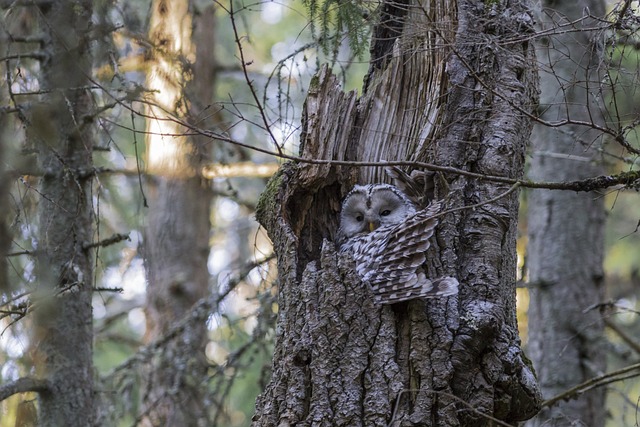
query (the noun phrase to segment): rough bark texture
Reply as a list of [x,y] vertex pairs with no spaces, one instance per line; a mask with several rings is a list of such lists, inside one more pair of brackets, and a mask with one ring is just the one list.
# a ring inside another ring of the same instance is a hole
[[92,1],[53,1],[41,6],[42,29],[46,34],[45,50],[47,55],[41,64],[43,97],[31,110],[29,136],[38,150],[39,163],[43,174],[39,190],[39,213],[38,268],[41,294],[34,296],[35,331],[33,339],[38,375],[49,380],[49,390],[39,394],[40,415],[39,422],[41,426],[91,426],[93,418],[92,309],[91,305],[93,272],[90,251],[86,245],[92,242],[92,220],[91,176],[93,140],[91,129],[92,98],[88,90],[91,59],[89,48],[92,8]]
[[[9,142],[11,137],[10,129],[12,125],[9,114],[5,109],[9,108],[9,100],[5,88],[0,85],[0,105],[5,108],[0,112],[0,206],[8,207],[9,177],[5,175],[5,165],[8,161],[7,151],[10,146]],[[0,213],[0,297],[10,292],[7,271],[7,260],[6,255],[9,251],[11,244],[11,236],[8,227],[8,220],[9,218],[8,209],[3,209],[5,212]],[[0,52],[8,52],[6,40],[8,36],[0,35]],[[0,73],[6,74],[9,66],[8,61],[4,61],[0,69]],[[0,25],[5,26],[4,18],[0,16]]]
[[[209,274],[207,268],[210,229],[209,214],[211,195],[208,184],[197,172],[208,160],[206,141],[181,136],[187,129],[168,119],[167,110],[183,118],[188,117],[189,102],[185,96],[186,87],[192,79],[193,93],[208,98],[212,90],[211,69],[206,70],[207,75],[192,74],[191,63],[194,53],[192,34],[192,18],[187,0],[170,2],[159,0],[153,2],[150,35],[155,47],[150,58],[151,69],[147,81],[147,88],[157,90],[149,114],[157,119],[148,120],[147,128],[151,133],[147,140],[147,163],[150,174],[148,199],[149,205],[147,230],[145,236],[145,259],[148,277],[146,312],[147,320],[146,340],[150,341],[167,335],[176,322],[188,314],[193,305],[207,294]],[[206,318],[199,323],[191,322],[180,335],[169,340],[150,365],[143,400],[143,425],[150,426],[166,425],[187,426],[207,425],[206,380],[207,361],[205,357],[206,335]],[[209,51],[199,51],[198,60],[210,58],[212,40],[202,39],[201,46],[207,46]],[[198,34],[208,36],[213,29],[212,22],[203,23]],[[204,67],[198,67],[196,71],[205,72]],[[204,15],[213,18],[212,13]]]
[[[598,310],[587,310],[591,306],[603,301],[604,199],[601,194],[534,190],[529,197],[529,245],[527,255],[531,285],[529,315],[529,345],[531,358],[538,372],[541,388],[545,397],[550,398],[592,377],[604,373],[606,357],[603,339],[603,323]],[[603,125],[599,93],[599,38],[595,32],[565,31],[541,40],[538,56],[543,65],[541,76],[541,109],[544,120],[557,121],[569,119]],[[580,125],[555,128],[536,125],[533,135],[533,156],[529,177],[534,180],[569,181],[604,174],[605,170],[599,154],[602,142],[600,133]],[[559,402],[552,408],[545,408],[528,426],[555,426],[580,425],[596,427],[604,425],[604,388],[584,393],[579,399]],[[544,6],[554,8],[542,10],[541,20],[544,30],[581,19],[586,9],[596,16],[604,16],[604,2],[599,0],[572,2],[543,2]],[[581,29],[595,22],[587,20],[578,24]]]
[[[384,307],[373,305],[371,291],[355,277],[349,256],[337,256],[333,243],[341,197],[356,182],[364,183],[384,180],[382,170],[375,168],[341,168],[328,165],[286,164],[269,185],[259,205],[258,216],[275,244],[280,273],[279,314],[272,380],[258,400],[253,426],[321,425],[332,426],[386,426],[390,425],[471,426],[490,425],[489,416],[512,423],[534,416],[540,402],[535,376],[520,349],[515,316],[515,240],[518,202],[516,193],[478,209],[461,211],[443,218],[428,257],[428,268],[433,276],[454,275],[461,281],[460,295],[444,299],[412,302]],[[383,5],[395,40],[374,41],[372,64],[365,93],[359,100],[355,93],[342,93],[335,78],[324,69],[312,83],[305,106],[302,157],[341,160],[427,160],[476,172],[517,178],[522,176],[525,150],[531,127],[523,111],[531,111],[537,93],[532,48],[521,34],[531,30],[532,20],[525,1],[511,2],[508,8],[468,1]],[[450,203],[454,206],[482,202],[507,191],[507,186],[450,176]],[[374,34],[387,33],[379,27]]]

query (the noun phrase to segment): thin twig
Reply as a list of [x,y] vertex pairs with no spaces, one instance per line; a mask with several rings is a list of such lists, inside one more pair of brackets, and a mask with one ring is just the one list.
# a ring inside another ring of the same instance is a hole
[[256,104],[256,106],[260,114],[266,130],[277,149],[279,155],[283,155],[282,150],[277,141],[277,140],[271,130],[271,126],[267,118],[263,107],[254,88],[253,83],[248,74],[247,67],[252,63],[245,60],[244,53],[238,32],[234,16],[233,1],[230,1],[228,10],[222,6],[229,15],[233,30],[236,44],[238,47],[243,74],[248,87]]
[[25,250],[23,251],[11,252],[6,254],[5,256],[8,257],[20,256],[25,255],[35,255],[36,253],[35,251],[29,250]]
[[[151,117],[157,120],[170,120],[183,126],[191,131],[179,134],[183,136],[200,135],[219,141],[224,142],[265,154],[280,158],[308,164],[325,164],[335,166],[370,167],[393,166],[408,166],[484,180],[488,181],[508,183],[512,185],[518,183],[521,187],[557,190],[567,190],[581,192],[587,192],[619,185],[631,186],[640,181],[640,171],[629,171],[614,175],[604,175],[577,181],[561,182],[536,182],[500,176],[485,175],[447,166],[443,166],[422,162],[399,161],[395,162],[361,162],[303,158],[298,156],[284,154],[276,142],[277,152],[243,143],[227,136],[196,127],[189,123],[174,117],[161,118]],[[135,109],[111,95],[109,91],[98,82],[90,78],[91,82],[102,90],[124,108],[141,117],[149,118],[150,116]],[[518,106],[512,105],[519,111],[544,124],[556,127],[565,124],[593,125],[593,124],[571,121],[567,121],[551,123],[543,122]],[[147,134],[134,128],[128,128],[118,123],[111,122],[116,126],[131,130],[134,134],[134,139],[136,133]],[[619,137],[620,133],[610,129],[597,128],[603,132]],[[266,127],[265,131],[270,132],[270,126],[263,111],[258,103]],[[633,147],[625,147],[629,150],[633,152]],[[256,93],[252,90],[253,96],[257,97]],[[482,85],[482,79],[478,79]],[[502,96],[498,92],[496,96]],[[246,73],[246,78],[250,81]]]
[[[512,101],[511,97],[491,88],[479,74],[475,70],[467,60],[463,54],[454,48],[454,44],[450,42],[444,34],[434,24],[434,30],[450,47],[452,51],[474,79],[485,89],[498,97],[522,114],[528,117],[532,121],[551,128],[556,128],[569,125],[585,126],[611,136],[617,142],[629,152],[635,154],[640,154],[640,149],[634,147],[628,142],[624,136],[625,132],[629,131],[631,128],[627,126],[618,130],[615,130],[608,127],[599,125],[594,122],[586,122],[577,120],[573,120],[569,118],[552,122],[544,120],[540,117],[523,108]],[[585,28],[579,30],[584,32],[597,30],[602,31],[607,28],[599,27]],[[583,17],[568,24],[575,24],[580,22],[586,18]],[[518,38],[515,42],[519,43],[525,40]],[[428,14],[425,14],[428,19]]]
[[128,359],[110,371],[105,377],[109,377],[120,371],[127,369],[154,353],[159,348],[176,337],[181,335],[186,328],[194,322],[201,321],[205,321],[210,314],[215,312],[220,303],[230,294],[235,287],[254,268],[270,261],[275,258],[275,253],[262,259],[248,264],[244,266],[236,280],[232,280],[224,291],[216,295],[212,295],[197,302],[191,307],[188,314],[178,321],[173,324],[169,330],[162,336],[146,345]]
[[[134,131],[133,134],[134,141],[133,141],[135,157],[136,161],[136,167],[138,171],[138,180],[140,192],[143,202],[143,206],[148,209],[148,202],[144,190],[142,180],[142,173],[140,164],[140,160],[138,150],[138,146],[136,134],[135,129],[135,122],[134,111],[131,107],[131,117],[132,127]],[[119,102],[122,105],[126,105],[125,103]]]
[[629,376],[621,376],[634,371],[639,371],[631,376],[634,377],[640,375],[640,363],[635,363],[619,370],[608,373],[592,378],[569,389],[549,399],[545,400],[542,404],[542,408],[552,406],[561,400],[566,400],[574,398],[588,390],[614,382],[623,380],[629,378]]
[[408,166],[458,175],[489,181],[511,184],[519,183],[520,187],[558,190],[568,190],[580,192],[587,192],[622,184],[630,185],[640,181],[640,171],[629,171],[620,173],[616,175],[603,175],[581,180],[561,182],[537,182],[525,180],[518,180],[510,177],[489,175],[472,172],[449,166],[443,166],[424,162],[402,161],[387,161],[365,162],[318,159],[311,159],[280,153],[242,143],[231,138],[222,136],[209,131],[196,128],[181,120],[172,117],[172,119],[198,134],[226,142],[259,152],[281,158],[307,164],[323,164],[339,166],[370,167],[395,166]]
[[506,191],[492,198],[475,204],[458,207],[443,211],[433,216],[432,218],[436,218],[444,215],[463,210],[471,210],[485,205],[490,204],[503,198],[507,196],[518,189],[522,185],[517,182]]
[[126,240],[130,241],[129,234],[122,234],[116,233],[110,237],[97,242],[87,243],[83,245],[83,250],[86,250],[97,247],[104,247],[121,242],[121,241]]
[[120,293],[120,294],[124,292],[124,288],[120,287],[94,287],[93,290],[95,292],[107,292]]
[[640,343],[637,342],[611,319],[604,317],[603,320],[606,326],[610,328],[614,332],[630,347],[637,353],[640,354]]

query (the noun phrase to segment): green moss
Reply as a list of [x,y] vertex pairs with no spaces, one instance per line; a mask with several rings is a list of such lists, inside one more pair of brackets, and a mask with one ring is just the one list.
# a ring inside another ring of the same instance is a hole
[[269,222],[272,214],[278,210],[277,196],[279,192],[286,174],[294,168],[295,168],[295,164],[292,162],[287,162],[281,166],[279,170],[270,178],[266,185],[265,189],[260,196],[256,206],[256,218],[264,227]]
[[310,92],[316,90],[319,86],[319,73],[315,73],[317,74],[314,74],[310,81],[308,91]]

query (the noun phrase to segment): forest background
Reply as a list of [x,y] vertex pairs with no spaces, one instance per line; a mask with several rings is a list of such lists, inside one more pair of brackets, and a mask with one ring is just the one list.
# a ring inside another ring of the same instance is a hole
[[[42,384],[19,381],[42,372],[41,333],[59,294],[73,293],[76,285],[91,276],[92,335],[96,390],[102,391],[95,415],[103,425],[152,425],[177,370],[189,370],[190,339],[207,342],[200,367],[203,381],[184,393],[196,393],[203,400],[191,410],[210,420],[210,426],[249,426],[258,394],[264,390],[270,377],[278,302],[278,281],[275,257],[268,237],[255,219],[256,206],[268,180],[285,159],[299,154],[303,105],[314,76],[325,63],[338,76],[345,90],[361,90],[369,65],[369,36],[377,5],[357,2],[259,2],[255,3],[169,2],[174,21],[162,19],[162,1],[92,2],[86,20],[56,22],[40,4],[4,1],[0,50],[5,80],[0,85],[1,114],[2,226],[0,233],[4,262],[1,266],[0,388],[2,395],[0,426],[31,425],[35,422],[35,397]],[[599,344],[608,366],[576,390],[566,389],[573,399],[594,386],[607,390],[606,406],[599,409],[607,425],[638,425],[640,331],[638,293],[640,285],[640,251],[638,182],[620,181],[599,192],[606,211],[603,294],[597,305],[575,307],[580,312],[601,316],[605,341]],[[86,37],[92,59],[77,77],[92,95],[85,99],[55,98],[60,111],[87,101],[88,112],[74,130],[92,134],[93,163],[81,178],[91,207],[76,224],[90,223],[87,240],[74,243],[82,252],[95,251],[86,264],[73,257],[54,268],[39,258],[44,228],[57,226],[45,214],[62,208],[46,196],[47,166],[39,145],[50,141],[58,111],[42,108],[53,92],[50,54],[61,55],[72,41],[64,26],[75,26],[78,38]],[[623,129],[600,133],[610,140],[597,146],[604,176],[638,171],[638,51],[640,22],[636,1],[609,2],[589,37],[601,37],[601,59],[608,67],[601,80],[617,90],[591,91],[618,120],[606,122],[600,129]],[[526,353],[528,344],[530,280],[527,261],[530,189],[522,189],[519,227],[517,297],[519,333]],[[557,32],[580,32],[591,11],[582,9],[578,20],[571,20]],[[60,282],[54,291],[43,291],[42,282],[48,277],[47,264]],[[556,154],[580,163],[594,163],[579,153]],[[167,149],[166,138],[193,137]],[[186,182],[198,181],[194,188],[171,183],[176,175]],[[526,36],[537,43],[547,35],[543,30]],[[554,71],[540,57],[540,70]],[[155,291],[146,285],[168,280]],[[569,263],[581,266],[585,259],[565,259]]]

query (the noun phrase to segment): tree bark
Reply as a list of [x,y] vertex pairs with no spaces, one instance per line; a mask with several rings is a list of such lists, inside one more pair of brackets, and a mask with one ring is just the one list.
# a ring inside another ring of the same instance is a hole
[[[154,45],[149,61],[151,65],[147,81],[147,88],[156,91],[150,98],[148,110],[147,166],[150,173],[148,223],[145,235],[145,260],[148,278],[146,311],[147,327],[145,338],[147,342],[167,335],[176,322],[188,315],[193,305],[207,294],[209,277],[207,266],[210,228],[209,215],[211,196],[208,181],[202,178],[200,171],[209,159],[206,139],[185,137],[186,128],[172,119],[171,115],[187,120],[191,111],[191,101],[186,96],[186,88],[191,85],[193,94],[210,99],[213,85],[211,68],[191,67],[196,52],[192,35],[192,15],[188,1],[171,1],[153,1],[149,36]],[[206,317],[190,323],[180,335],[167,341],[162,351],[148,367],[147,382],[143,397],[143,425],[183,425],[187,426],[207,425],[206,384],[207,363],[205,353],[207,332]],[[209,50],[197,50],[198,61],[210,60],[213,56],[211,49],[213,22],[202,22],[199,35],[207,37],[199,42]],[[196,104],[207,105],[209,100],[198,99]],[[212,21],[214,15],[208,12],[207,16]]]
[[[6,174],[5,166],[8,162],[8,149],[10,146],[12,122],[10,119],[8,111],[10,103],[6,91],[2,90],[0,93],[0,104],[3,108],[0,112],[0,206],[8,206],[9,178]],[[0,215],[0,297],[9,294],[10,290],[8,279],[7,270],[8,265],[6,256],[11,246],[11,237],[8,226],[8,209],[4,209],[7,210]],[[6,41],[8,37],[4,35],[0,35],[0,51],[4,52],[8,51]],[[10,67],[7,61],[3,61],[3,65],[0,70],[1,73],[6,74]],[[0,17],[0,24],[3,28],[6,26],[4,17]]]
[[[311,425],[344,426],[455,425],[474,426],[491,425],[491,417],[511,423],[533,417],[541,400],[534,374],[520,348],[515,315],[515,244],[518,203],[516,191],[474,210],[462,210],[443,217],[427,257],[430,276],[457,276],[462,288],[456,297],[383,306],[374,305],[370,290],[356,278],[349,255],[338,256],[333,245],[341,199],[353,184],[385,180],[382,168],[355,168],[289,163],[271,180],[256,213],[272,239],[278,259],[280,283],[278,321],[272,380],[258,400],[253,426]],[[524,153],[531,128],[526,114],[532,110],[537,93],[534,54],[523,32],[533,30],[527,1],[511,2],[508,8],[496,3],[488,7],[471,1],[405,2],[383,3],[382,21],[374,31],[371,65],[363,97],[341,91],[335,78],[324,68],[311,84],[303,115],[302,158],[369,161],[390,160],[428,161],[481,173],[519,178],[523,175]],[[493,199],[509,190],[506,186],[452,175],[449,179],[449,205],[468,205]],[[435,192],[442,197],[447,190],[440,184]]]
[[[604,197],[599,192],[580,193],[534,190],[530,192],[528,229],[529,241],[527,256],[531,284],[528,333],[531,358],[538,372],[542,392],[546,398],[550,398],[605,371],[606,363],[602,320],[599,311],[588,308],[603,301]],[[538,46],[538,55],[543,65],[541,76],[541,104],[542,118],[549,121],[572,120],[604,125],[600,94],[600,48],[597,34],[586,30],[596,20],[588,19],[580,21],[587,9],[594,16],[604,17],[604,2],[600,0],[575,2],[543,2],[541,20],[544,31],[574,21],[579,22],[577,31],[563,31],[545,38]],[[602,139],[600,133],[585,126],[569,125],[560,128],[537,125],[533,133],[533,156],[529,177],[534,180],[568,181],[606,174],[600,154]],[[604,425],[604,387],[583,394],[579,399],[558,402],[553,408],[545,408],[528,426],[584,425],[596,427]]]
[[43,92],[41,101],[33,106],[30,119],[29,136],[38,148],[38,160],[43,174],[39,190],[39,237],[37,250],[38,274],[40,294],[36,293],[33,300],[35,327],[33,339],[37,362],[37,374],[48,381],[48,390],[39,393],[39,421],[41,426],[90,426],[94,417],[93,409],[92,316],[93,269],[89,246],[92,241],[92,193],[91,189],[93,136],[92,131],[92,98],[88,89],[91,66],[90,41],[92,1],[65,2],[53,0],[40,7],[43,24],[41,28],[46,33],[44,49],[47,57],[41,62],[42,76],[40,82]]

